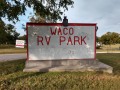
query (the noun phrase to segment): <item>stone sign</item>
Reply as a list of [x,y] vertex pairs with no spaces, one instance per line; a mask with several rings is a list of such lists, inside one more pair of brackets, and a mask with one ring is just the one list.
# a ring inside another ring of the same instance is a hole
[[96,24],[90,24],[92,23],[87,24],[83,23],[68,23],[70,24],[66,27],[61,23],[47,23],[43,24],[31,23],[27,23],[27,35],[28,39],[27,43],[28,47],[27,58],[29,60],[55,60],[76,59],[91,59],[95,60],[96,58]]
[[42,24],[36,23],[27,23],[27,47],[27,59],[24,70],[22,71],[27,72],[50,72],[48,71],[55,72],[61,71],[59,72],[72,71],[100,71],[105,72],[112,73],[113,68],[101,62],[98,61],[100,60],[96,60],[96,24],[88,23],[90,24],[84,23],[68,23],[68,26],[63,26],[63,23],[46,23]]

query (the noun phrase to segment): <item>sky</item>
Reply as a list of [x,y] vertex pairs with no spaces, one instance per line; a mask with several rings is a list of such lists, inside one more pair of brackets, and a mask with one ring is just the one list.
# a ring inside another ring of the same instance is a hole
[[68,12],[65,12],[65,14],[67,17],[69,22],[78,23],[97,23],[98,28],[97,35],[98,36],[100,36],[106,33],[107,32],[116,32],[120,34],[120,0],[73,0],[75,1],[74,4],[74,8],[70,8]]
[[[120,34],[120,0],[74,0],[74,3],[73,8],[69,7],[67,12],[66,10],[64,13],[64,15],[67,16],[69,24],[70,23],[97,23],[98,28],[97,35],[97,36],[101,36],[107,32],[116,32]],[[17,22],[15,26],[16,26],[17,30],[17,32],[18,32],[22,35],[26,34],[25,33],[25,32],[22,28],[22,24],[26,24],[26,22],[29,22],[29,17],[30,15],[28,14],[32,12],[32,9],[28,8],[26,12],[26,15],[24,16],[20,16],[20,22]],[[10,23],[7,21],[6,19],[6,23]],[[63,15],[62,18],[64,17]],[[33,13],[32,14],[33,16]]]

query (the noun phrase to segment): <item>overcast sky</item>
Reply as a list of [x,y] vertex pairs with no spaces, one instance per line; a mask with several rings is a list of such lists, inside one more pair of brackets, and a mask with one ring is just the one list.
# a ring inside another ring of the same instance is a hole
[[[69,7],[69,10],[64,12],[67,17],[69,22],[74,23],[97,23],[98,28],[99,28],[97,32],[97,36],[100,36],[104,34],[109,31],[110,32],[115,32],[120,33],[120,0],[74,0],[74,8]],[[28,17],[30,12],[31,12],[30,8],[26,13],[26,16],[19,17],[21,21],[16,24],[16,28],[17,28],[19,33],[21,33],[21,35],[25,34],[24,30],[21,29],[22,25],[20,24],[24,24],[29,21]],[[63,16],[62,17],[63,19]]]
[[97,23],[98,27],[99,28],[97,32],[97,36],[100,36],[104,34],[109,31],[110,32],[115,32],[120,33],[120,0],[75,0],[74,4],[74,8],[70,8],[68,12],[65,12],[65,14],[68,18],[69,22],[82,23]]

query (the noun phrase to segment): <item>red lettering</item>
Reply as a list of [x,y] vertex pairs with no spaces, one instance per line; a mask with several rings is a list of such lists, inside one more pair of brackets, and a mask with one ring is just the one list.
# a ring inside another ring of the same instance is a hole
[[49,45],[51,37],[52,36],[49,37],[45,36],[46,44]]
[[69,34],[72,35],[74,34],[74,31],[72,27],[69,29]]
[[62,35],[62,32],[60,26],[58,30],[58,35]]
[[65,28],[63,30],[63,34],[65,35],[69,34],[66,32],[65,34],[65,31],[69,29]]
[[60,36],[60,46],[61,44],[61,43],[65,41],[67,39],[63,36]]
[[74,45],[75,45],[77,41],[79,45],[81,45],[81,41],[80,37],[76,36],[74,36]]
[[43,37],[41,36],[37,36],[37,44],[38,46],[40,41],[43,46]]
[[85,45],[86,43],[85,41],[86,35],[83,39],[82,37],[81,35],[81,45],[83,41]]
[[71,37],[69,36],[67,44],[67,46],[70,42],[72,46],[73,45]]
[[53,30],[52,27],[50,27],[51,36],[52,35],[64,35],[62,34],[66,35],[70,34],[68,35],[73,35],[74,34],[74,30],[71,26],[71,28],[62,28],[62,29],[59,27],[55,27]]
[[45,38],[41,36],[37,36],[37,45],[40,45],[41,42],[41,45],[44,45],[44,41],[43,43],[44,39],[45,39],[47,45],[51,44],[50,43],[51,36],[49,37],[45,36]]
[[51,27],[50,26],[51,35],[56,35],[56,29],[57,29],[56,27],[53,31]]

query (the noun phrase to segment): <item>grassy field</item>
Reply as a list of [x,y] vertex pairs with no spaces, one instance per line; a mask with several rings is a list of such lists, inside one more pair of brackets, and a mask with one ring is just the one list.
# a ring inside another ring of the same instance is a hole
[[24,48],[10,48],[6,49],[0,49],[0,54],[6,54],[19,53],[26,53],[28,51]]
[[24,48],[15,48],[15,45],[0,45],[0,54],[6,54],[19,53],[26,53],[27,52],[26,47]]
[[96,50],[99,52],[103,52],[101,51],[108,52],[116,52],[114,51],[119,52],[120,52],[120,44],[117,44],[113,45],[101,45],[103,46],[99,49]]
[[119,90],[120,88],[120,54],[97,54],[97,58],[101,61],[112,66],[114,68],[114,72],[115,73],[111,74],[96,72],[62,72],[58,72],[36,73],[30,73],[22,72],[23,68],[24,68],[25,60],[21,60],[5,62],[0,62],[0,90]]

